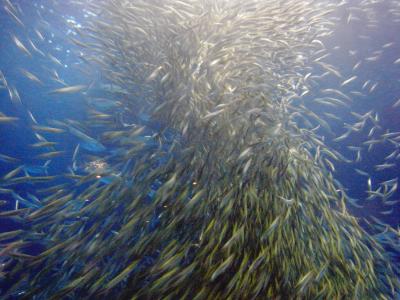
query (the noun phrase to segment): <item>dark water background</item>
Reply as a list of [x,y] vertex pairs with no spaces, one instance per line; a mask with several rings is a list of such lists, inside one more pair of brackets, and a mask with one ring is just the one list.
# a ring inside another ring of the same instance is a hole
[[[12,124],[0,124],[0,153],[18,158],[25,164],[33,167],[43,165],[46,160],[38,160],[33,157],[43,152],[29,146],[37,141],[31,128],[32,122],[27,115],[27,110],[31,111],[40,124],[46,124],[49,119],[61,120],[65,119],[84,120],[87,107],[83,98],[80,94],[68,95],[49,95],[47,91],[62,87],[57,83],[47,79],[50,75],[49,69],[56,69],[61,78],[70,85],[79,84],[90,84],[92,80],[102,78],[100,73],[97,78],[87,78],[78,70],[82,62],[77,56],[79,49],[66,39],[75,34],[66,23],[71,22],[84,23],[88,13],[77,9],[68,1],[54,7],[52,1],[33,1],[23,0],[12,2],[19,4],[24,14],[21,18],[25,25],[24,29],[16,23],[0,8],[0,68],[10,84],[16,87],[22,100],[22,105],[13,105],[6,89],[0,89],[0,111],[7,115],[19,117],[19,122]],[[393,46],[385,49],[379,60],[374,62],[363,62],[358,70],[358,89],[367,78],[380,83],[375,91],[356,101],[351,109],[359,113],[366,113],[372,109],[378,113],[381,119],[381,126],[392,131],[400,131],[400,107],[392,108],[393,103],[400,98],[400,66],[392,63],[400,57],[400,28],[393,25],[392,20],[388,19],[387,7],[383,4],[378,10],[379,28],[374,30],[369,29],[361,22],[354,22],[350,28],[344,20],[346,16],[346,12],[339,12],[338,28],[333,36],[325,40],[326,46],[333,54],[327,61],[346,73],[346,69],[351,75],[351,70],[360,58],[371,56],[374,51],[381,49],[384,44],[394,42]],[[400,176],[400,171],[398,167],[383,171],[375,171],[374,165],[382,162],[384,157],[393,151],[393,146],[379,144],[358,163],[336,163],[335,177],[348,189],[349,196],[359,199],[364,208],[348,207],[352,214],[361,217],[375,216],[397,229],[400,224],[400,202],[393,206],[393,214],[383,215],[379,212],[387,210],[391,207],[385,207],[378,201],[366,201],[367,178],[357,175],[354,169],[358,168],[370,173],[374,189],[379,182]],[[51,160],[48,170],[49,175],[65,173],[70,165],[73,151],[79,141],[76,137],[66,134],[60,135],[48,135],[49,140],[58,142],[57,150],[66,150],[65,155]],[[23,41],[28,36],[45,53],[50,53],[61,61],[65,66],[58,66],[45,57],[35,55],[33,59],[22,53],[12,41],[12,33]],[[359,146],[364,140],[365,131],[355,134],[345,141],[336,143],[327,138],[327,144],[338,150],[348,158],[354,158],[355,153],[347,149],[348,145]],[[352,124],[355,120],[351,118],[347,108],[332,110],[342,121],[330,123],[334,132],[338,136],[344,132],[343,123]],[[46,187],[45,183],[19,184],[16,192],[22,196]],[[21,67],[26,69],[39,76],[44,82],[44,86],[39,86],[20,74]],[[0,218],[0,232],[8,231],[22,226]],[[0,198],[9,202],[0,210],[11,210],[15,205],[15,201],[9,194],[2,194]],[[15,165],[0,162],[0,174],[5,174],[13,169]],[[34,32],[35,27],[46,36],[43,43]],[[357,38],[361,33],[371,37],[365,40]],[[400,199],[400,194],[398,190],[391,200]],[[357,51],[357,55],[349,55],[349,51]],[[328,81],[325,87],[330,88],[333,83]],[[320,112],[329,111],[322,106]],[[30,249],[35,253],[41,249]],[[44,25],[43,19],[49,22]],[[318,112],[319,107],[313,109]]]

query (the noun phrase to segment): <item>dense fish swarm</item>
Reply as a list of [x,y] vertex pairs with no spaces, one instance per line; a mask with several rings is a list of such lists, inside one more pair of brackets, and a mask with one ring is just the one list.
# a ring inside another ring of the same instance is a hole
[[[335,29],[335,13],[346,5],[345,1],[246,0],[164,0],[122,1],[102,0],[89,3],[74,2],[89,9],[99,18],[91,18],[71,41],[83,51],[82,59],[90,66],[98,68],[116,101],[91,95],[94,83],[66,86],[56,72],[52,79],[64,85],[49,91],[50,95],[84,93],[90,108],[88,121],[82,124],[72,120],[52,120],[49,125],[40,125],[29,111],[29,116],[38,141],[31,147],[48,149],[36,158],[50,160],[65,153],[39,134],[69,134],[80,140],[73,154],[71,173],[62,175],[70,181],[45,189],[43,199],[32,196],[29,201],[10,189],[10,194],[26,208],[0,213],[0,217],[13,218],[23,224],[23,229],[0,234],[0,241],[7,241],[0,250],[5,267],[4,281],[10,286],[4,292],[5,297],[17,296],[23,299],[214,299],[393,299],[399,290],[398,267],[392,264],[390,254],[383,249],[384,241],[396,247],[390,237],[399,233],[386,225],[383,239],[365,231],[345,208],[351,200],[332,174],[335,168],[332,160],[347,161],[345,157],[327,145],[319,130],[331,131],[326,120],[310,109],[305,97],[315,91],[324,77],[333,76],[339,79],[337,86],[344,88],[353,84],[358,77],[354,74],[344,79],[340,69],[322,60],[327,53],[324,41]],[[51,182],[55,176],[29,176],[41,171],[23,164],[2,177],[2,189],[23,182]],[[349,106],[352,100],[345,91],[324,85],[326,97],[312,100],[327,106]],[[376,124],[378,117],[370,112],[356,115],[362,124],[348,126],[345,135],[336,138],[339,142],[369,120]],[[374,1],[361,1],[359,10],[369,18],[373,18]],[[14,5],[5,0],[5,9],[17,24],[23,24]],[[8,88],[13,103],[21,102],[16,91],[1,72],[2,84]],[[95,153],[107,153],[86,159],[81,168],[78,159],[82,148]],[[13,35],[14,44],[26,55],[33,56],[24,41]],[[27,254],[23,249],[34,243],[42,245],[43,251],[37,255]],[[398,185],[392,181],[375,193],[393,194]],[[33,82],[44,84],[35,74],[23,69],[22,74]],[[17,122],[16,118],[1,114],[0,122]],[[1,160],[16,164],[14,158],[3,155]],[[88,132],[101,132],[101,139],[93,138]],[[56,65],[60,61],[53,56],[48,56]],[[386,139],[399,137],[386,132]],[[393,13],[400,11],[394,2]],[[379,168],[390,168],[389,162]],[[29,175],[17,177],[23,171]]]

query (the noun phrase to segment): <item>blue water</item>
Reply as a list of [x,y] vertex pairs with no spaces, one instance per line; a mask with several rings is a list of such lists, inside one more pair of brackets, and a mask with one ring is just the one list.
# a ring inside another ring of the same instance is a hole
[[[74,119],[81,122],[86,119],[87,104],[82,94],[48,95],[49,91],[61,87],[59,83],[50,80],[51,74],[50,70],[56,70],[59,75],[68,85],[89,84],[95,79],[101,79],[101,73],[94,70],[91,76],[84,75],[79,69],[82,65],[82,61],[78,56],[79,48],[68,41],[68,37],[72,37],[76,34],[66,23],[84,23],[87,16],[84,11],[78,10],[68,1],[54,6],[52,1],[12,1],[22,8],[25,27],[19,26],[0,8],[0,69],[4,74],[9,84],[16,87],[20,95],[22,104],[13,105],[6,89],[0,89],[0,111],[8,115],[20,118],[19,122],[14,124],[0,124],[0,153],[17,158],[26,166],[26,171],[33,175],[53,175],[67,173],[75,147],[81,142],[81,152],[87,154],[110,155],[114,149],[105,143],[105,149],[97,145],[86,145],[80,141],[78,137],[67,133],[58,135],[42,133],[57,144],[55,149],[65,151],[64,155],[53,159],[47,167],[43,166],[46,160],[34,158],[44,149],[34,149],[28,145],[38,141],[31,127],[33,123],[26,112],[30,111],[40,124],[49,125],[52,120]],[[386,22],[387,14],[384,6],[381,6],[378,17],[382,24],[380,30],[368,34],[372,38],[363,42],[355,37],[368,30],[360,23],[356,23],[350,31],[343,20],[334,36],[326,40],[326,47],[334,54],[326,61],[344,72],[350,71],[358,60],[355,56],[349,55],[349,51],[357,51],[360,57],[372,56],[374,51],[381,48],[384,43],[394,42],[393,46],[385,49],[379,61],[373,63],[363,62],[358,70],[359,82],[363,82],[368,79],[379,83],[375,92],[368,94],[355,102],[351,110],[361,113],[366,113],[372,109],[380,115],[382,130],[400,131],[400,107],[392,108],[393,103],[400,98],[400,65],[394,65],[393,61],[400,57],[400,28],[392,26],[390,22]],[[366,201],[367,178],[356,174],[355,168],[359,168],[371,174],[374,189],[379,182],[400,176],[399,164],[396,160],[397,167],[383,171],[376,171],[373,167],[394,150],[392,145],[378,145],[364,156],[360,162],[355,164],[335,163],[335,178],[342,183],[351,197],[359,199],[364,208],[347,207],[351,213],[361,218],[375,216],[395,228],[400,227],[400,202],[388,208],[378,201]],[[11,35],[16,35],[26,44],[28,35],[44,53],[50,53],[62,62],[62,66],[56,64],[45,57],[35,54],[34,59],[22,53],[12,41]],[[339,143],[334,143],[327,132],[327,143],[348,158],[354,159],[355,152],[347,149],[349,145],[358,146],[364,139],[367,129],[361,132],[352,134],[351,138]],[[336,136],[344,133],[343,124],[354,122],[347,108],[337,109],[330,111],[324,107],[313,107],[316,112],[335,112],[342,122],[329,122]],[[18,185],[15,191],[25,197],[30,193],[37,195],[37,191],[52,186],[45,183],[26,183]],[[39,76],[44,82],[43,86],[38,85],[21,75],[20,68],[24,68]],[[8,220],[0,219],[0,232],[21,228],[21,224]],[[15,208],[15,198],[10,194],[0,194],[0,200],[6,200],[7,204],[1,207],[0,210],[10,210]],[[5,174],[18,165],[0,162],[0,174]],[[37,27],[46,39],[42,42],[34,31]],[[126,124],[135,121],[121,111]],[[398,189],[390,200],[400,199],[400,193]],[[393,207],[393,213],[386,215],[379,213]],[[104,178],[103,184],[108,184],[113,178]],[[41,250],[33,247],[32,254]],[[326,82],[326,87],[332,86],[332,82]],[[397,260],[400,264],[400,255],[396,253]],[[92,132],[92,137],[96,137],[96,132]],[[105,102],[103,109],[108,109]]]

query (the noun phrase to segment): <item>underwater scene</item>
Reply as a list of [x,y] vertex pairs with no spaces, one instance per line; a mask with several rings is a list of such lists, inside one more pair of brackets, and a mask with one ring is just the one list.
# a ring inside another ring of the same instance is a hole
[[361,300],[400,299],[400,193],[398,188],[400,172],[400,0],[0,0],[0,299],[135,299],[139,300],[190,299],[231,300],[352,299]]

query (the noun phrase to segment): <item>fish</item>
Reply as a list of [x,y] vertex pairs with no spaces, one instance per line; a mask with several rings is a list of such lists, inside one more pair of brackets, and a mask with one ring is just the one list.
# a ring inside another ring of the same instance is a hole
[[31,202],[17,194],[18,193],[13,192],[12,195],[12,197],[16,200],[14,201],[18,201],[18,203],[23,205],[24,207],[31,208],[38,208],[42,205],[41,203],[37,204],[38,203],[33,201]]
[[0,188],[0,194],[11,194],[13,190],[12,189]]
[[375,169],[376,171],[380,171],[396,167],[396,164],[392,163],[383,163],[385,164],[381,164],[375,165]]
[[211,276],[211,281],[213,281],[217,278],[224,272],[227,270],[232,263],[234,258],[234,256],[233,254],[227,258],[213,273]]
[[154,80],[162,69],[162,66],[160,66],[155,69],[153,71],[147,78],[146,81],[149,81]]
[[379,83],[377,82],[373,84],[369,90],[369,93],[371,93],[375,90]]
[[139,260],[135,260],[130,264],[122,271],[105,285],[105,289],[109,289],[115,286],[116,285],[127,276],[128,276],[130,272],[132,272],[139,262]]
[[362,170],[356,168],[355,171],[359,174],[363,176],[369,177],[371,175],[366,172]]
[[[47,56],[52,62],[61,67],[65,67],[64,66],[60,60],[49,53],[47,53]],[[57,93],[56,91],[55,93]],[[50,93],[51,95],[51,92]]]
[[400,105],[400,97],[399,100],[398,98],[392,106],[394,108],[399,107]]
[[104,98],[89,98],[88,101],[89,105],[93,106],[99,109],[101,109],[108,110],[117,108],[122,106],[122,102]]
[[313,277],[314,277],[314,273],[315,272],[311,271],[307,273],[298,281],[297,285],[300,291],[300,293],[305,293],[306,289],[307,289],[311,282]]
[[286,203],[286,204],[291,205],[296,201],[293,199],[288,199],[281,196],[278,197]]
[[43,83],[37,76],[26,70],[21,68],[20,70],[23,75],[30,80],[41,85],[43,85]]
[[342,78],[343,77],[341,73],[332,65],[325,63],[321,62],[317,62],[317,64],[318,64],[326,70],[332,74],[339,78]]
[[220,114],[225,111],[225,109],[221,109],[213,112],[211,112],[207,114],[203,117],[203,120],[207,120],[212,118]]
[[36,28],[34,30],[35,34],[39,37],[39,39],[43,42],[45,39],[42,33]]
[[50,95],[57,94],[69,94],[78,93],[86,89],[88,87],[85,85],[76,85],[74,86],[68,86],[50,91],[49,93]]
[[51,151],[53,152],[48,152],[37,155],[36,158],[41,159],[45,159],[54,158],[60,156],[66,152],[64,151]]
[[72,162],[76,162],[80,147],[80,143],[79,145],[78,143],[74,150],[72,158]]
[[12,35],[12,39],[17,47],[25,54],[30,57],[32,57],[32,54],[30,52],[22,42],[14,35]]
[[[44,126],[37,125],[33,125],[32,128],[33,130],[41,132],[54,133],[58,134],[59,133],[63,133],[66,131],[64,130],[59,128]],[[46,143],[48,142],[43,142]]]
[[4,175],[2,179],[5,181],[6,181],[18,175],[23,168],[23,166],[19,166],[14,169],[10,171],[6,174]]
[[19,118],[17,117],[13,117],[7,116],[0,112],[0,124],[5,123],[12,123],[19,120]]
[[68,129],[71,134],[75,136],[81,140],[80,144],[79,142],[80,147],[92,152],[101,152],[106,150],[106,148],[100,142],[93,138],[87,135],[81,131],[69,125]]
[[8,163],[19,163],[20,161],[20,159],[13,157],[3,154],[0,154],[0,161],[2,161]]
[[356,63],[353,67],[352,71],[353,71],[357,70],[360,66],[362,62],[363,61],[360,61]]
[[13,230],[15,231],[3,232],[5,233],[0,233],[0,241],[9,240],[7,239],[12,239],[22,234],[23,232],[23,230]]
[[53,147],[57,145],[59,143],[55,142],[45,141],[42,141],[29,145],[33,148],[42,148]]
[[31,47],[35,52],[39,54],[43,57],[47,56],[35,45],[31,39],[28,39],[28,41]]
[[353,76],[349,78],[341,83],[341,87],[342,87],[350,83],[358,78],[358,76],[354,75],[356,76]]
[[7,5],[4,6],[4,9],[13,20],[19,25],[24,28],[25,28],[25,26],[24,24],[18,16],[17,17],[16,10],[10,2],[8,0]]
[[51,162],[51,160],[47,160],[43,165],[34,165],[24,164],[23,166],[23,170],[29,177],[31,174],[40,175],[48,175],[48,167]]
[[13,86],[7,85],[9,86],[7,86],[10,98],[13,104],[17,106],[20,105],[22,105],[22,103],[18,90]]
[[[77,20],[68,19],[71,46],[80,58],[81,67],[72,69],[87,77],[101,76],[88,85],[79,84],[49,91],[51,95],[79,93],[90,108],[81,117],[69,116],[48,121],[50,128],[60,129],[70,146],[46,147],[48,140],[38,133],[46,130],[28,114],[29,126],[34,126],[33,137],[45,152],[33,158],[45,159],[47,167],[54,158],[65,154],[67,166],[55,175],[29,174],[27,167],[42,169],[36,161],[23,164],[21,171],[0,182],[1,187],[10,187],[3,195],[15,200],[16,209],[0,217],[13,218],[24,226],[14,237],[20,243],[7,245],[0,254],[13,263],[4,271],[10,286],[4,298],[15,298],[14,291],[23,291],[23,297],[31,299],[86,298],[169,299],[225,299],[231,297],[239,299],[326,299],[355,298],[392,299],[396,293],[398,268],[382,247],[382,240],[397,246],[396,239],[385,233],[377,237],[370,233],[388,226],[381,219],[367,218],[373,230],[364,230],[362,216],[353,216],[349,208],[363,210],[370,200],[385,203],[397,190],[396,182],[381,183],[375,175],[373,166],[365,165],[367,152],[384,143],[395,149],[400,141],[394,132],[386,131],[384,113],[374,111],[358,90],[375,91],[378,76],[360,88],[353,77],[364,78],[352,61],[378,63],[384,55],[380,46],[373,52],[347,48],[334,39],[338,23],[346,29],[347,24],[366,25],[362,33],[354,36],[354,42],[372,41],[372,34],[379,24],[375,19],[377,7],[374,0],[354,4],[344,1],[211,1],[164,0],[127,1],[121,6],[112,1],[71,2],[86,14],[84,26],[78,26]],[[366,190],[364,199],[352,199],[334,169],[347,163],[367,171],[349,169],[354,176],[362,176]],[[50,35],[56,28],[38,11],[39,21],[26,35],[37,34],[37,25]],[[25,253],[24,243],[41,245],[35,257]],[[395,164],[395,153],[386,161],[384,154],[374,165]],[[349,58],[347,67],[336,60],[336,50]],[[40,59],[62,66],[62,62],[50,54]],[[56,71],[48,69],[51,79],[63,84]],[[29,184],[29,194],[19,189],[19,184]],[[96,106],[98,97],[111,100]],[[348,152],[357,156],[353,161],[345,157]],[[391,206],[380,211],[390,214]]]
[[[129,95],[129,93],[126,89],[119,85],[114,83],[115,84],[108,84],[104,83],[94,84],[94,83],[90,85],[85,93],[90,96],[95,97],[103,97],[105,93],[106,94],[117,95]],[[93,101],[96,101],[97,98],[94,98]]]

